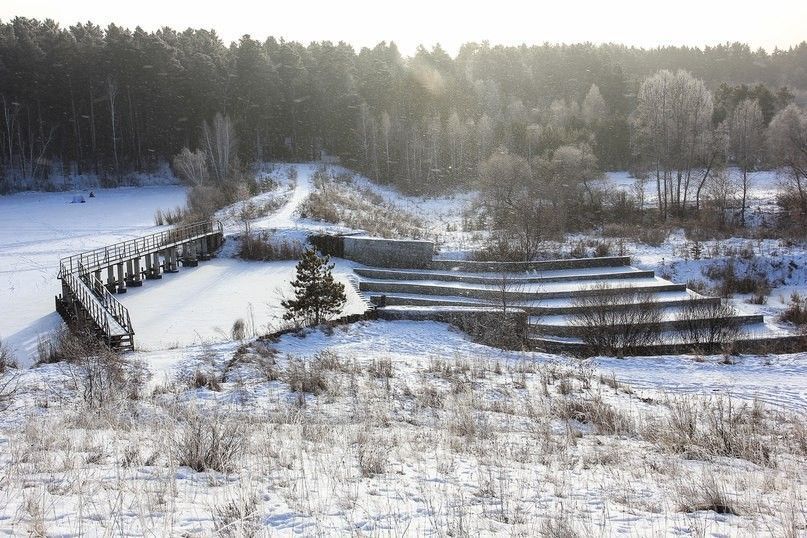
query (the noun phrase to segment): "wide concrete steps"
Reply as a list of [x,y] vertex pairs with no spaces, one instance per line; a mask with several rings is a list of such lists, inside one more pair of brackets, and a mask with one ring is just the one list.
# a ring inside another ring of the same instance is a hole
[[[737,335],[728,343],[706,337],[693,338],[693,331],[685,330],[666,330],[659,334],[651,341],[623,348],[618,353],[623,356],[645,356],[700,353],[707,354],[724,352],[728,346],[735,353],[748,353],[761,354],[773,352],[780,353],[803,351],[807,345],[807,337],[786,332],[763,322],[742,325]],[[574,336],[531,335],[528,339],[529,344],[532,349],[549,353],[568,354],[578,356],[591,356],[601,352],[585,342],[583,338]]]
[[[684,306],[663,309],[660,313],[660,317],[657,321],[645,322],[640,321],[610,324],[607,329],[598,327],[593,329],[585,324],[578,315],[556,315],[543,317],[531,316],[528,321],[531,333],[538,336],[565,337],[578,337],[583,336],[593,330],[606,330],[623,332],[627,330],[642,331],[647,330],[661,333],[686,330],[690,328],[700,327],[707,328],[715,319],[708,316],[687,316]],[[763,316],[754,314],[750,315],[736,314],[720,318],[720,324],[730,325],[739,328],[750,325],[761,324],[765,321]]]
[[[462,306],[466,307],[483,306],[493,306],[501,308],[501,301],[478,299],[467,297],[446,295],[442,296],[436,295],[426,296],[414,293],[398,293],[394,294],[372,293],[368,296],[371,303],[380,306],[423,306],[427,307],[444,306]],[[571,298],[557,298],[553,299],[520,300],[511,302],[508,306],[523,309],[529,316],[546,316],[562,314],[573,314],[585,309],[586,305]],[[656,292],[647,296],[654,307],[683,306],[689,304],[715,305],[720,303],[720,298],[706,297],[689,290],[683,291],[668,291]],[[609,310],[616,311],[626,311],[644,308],[648,306],[641,296],[637,297],[628,295],[609,305]]]
[[[759,351],[770,345],[775,350],[786,350],[805,342],[766,323],[762,315],[736,313],[721,307],[721,298],[703,296],[679,284],[655,276],[653,272],[630,267],[628,257],[599,258],[503,263],[437,259],[427,269],[362,267],[355,269],[359,292],[372,303],[380,319],[447,320],[473,326],[498,327],[503,315],[518,318],[528,346],[548,352],[591,356],[607,348],[611,354],[632,355],[723,351],[725,345],[737,340],[740,349]],[[580,315],[587,312],[603,313],[593,328],[586,327]],[[639,315],[649,309],[660,309],[658,316]]]
[[675,284],[657,277],[641,277],[622,281],[619,287],[603,287],[589,281],[576,281],[545,283],[526,283],[513,286],[505,285],[452,282],[437,280],[370,280],[364,279],[359,282],[359,291],[389,294],[407,293],[423,295],[456,296],[487,300],[501,300],[503,296],[508,299],[520,300],[585,297],[614,293],[630,293],[635,294],[668,291],[686,291],[685,284]]
[[437,270],[475,272],[491,272],[495,273],[508,272],[518,272],[589,268],[596,267],[607,267],[630,266],[630,256],[611,256],[613,257],[582,258],[547,260],[524,262],[492,262],[461,260],[432,260],[431,268]]
[[534,270],[521,273],[506,272],[500,273],[478,273],[462,271],[416,270],[368,268],[358,268],[354,270],[357,275],[368,279],[379,280],[412,281],[416,280],[466,283],[473,284],[486,284],[498,286],[516,286],[522,284],[569,282],[582,281],[604,281],[654,277],[654,272],[649,270],[640,270],[630,266],[620,266],[616,267],[567,269],[540,271]]

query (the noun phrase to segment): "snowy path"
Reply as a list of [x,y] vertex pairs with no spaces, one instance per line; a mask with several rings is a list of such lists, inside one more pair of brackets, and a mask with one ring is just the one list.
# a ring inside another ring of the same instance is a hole
[[295,187],[287,203],[276,212],[261,222],[261,227],[278,229],[287,228],[293,228],[297,226],[297,221],[296,214],[302,204],[308,197],[311,193],[314,187],[311,177],[316,170],[317,165],[313,164],[301,164],[297,166],[298,174]]

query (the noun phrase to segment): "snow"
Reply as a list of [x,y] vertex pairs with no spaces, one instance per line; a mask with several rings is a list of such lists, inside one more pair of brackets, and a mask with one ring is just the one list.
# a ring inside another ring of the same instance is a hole
[[[546,521],[568,519],[580,535],[781,535],[791,510],[797,522],[804,520],[804,461],[787,439],[775,451],[778,464],[769,468],[735,458],[678,454],[648,441],[642,432],[665,415],[659,402],[680,395],[765,402],[776,417],[805,414],[807,407],[807,354],[735,357],[729,365],[720,357],[593,358],[584,362],[544,353],[507,351],[480,345],[446,324],[427,321],[363,322],[283,336],[269,345],[280,370],[299,358],[309,364],[330,353],[346,363],[347,371],[326,371],[329,389],[321,395],[293,393],[284,374],[269,379],[250,364],[230,363],[243,343],[231,341],[229,331],[234,319],[244,318],[249,332],[261,333],[280,322],[280,300],[289,290],[295,262],[246,262],[231,257],[239,224],[230,218],[224,231],[230,236],[220,257],[131,289],[119,299],[130,309],[138,350],[127,356],[148,370],[147,390],[137,399],[122,399],[103,409],[90,409],[82,400],[81,373],[67,364],[48,365],[18,371],[20,391],[12,408],[0,415],[0,534],[91,534],[210,535],[223,506],[254,495],[257,525],[262,533],[289,535],[402,534],[540,534]],[[0,333],[25,365],[31,360],[37,335],[61,324],[53,309],[58,258],[153,231],[153,211],[183,204],[184,189],[174,186],[102,190],[84,204],[68,204],[74,193],[25,193],[0,198]],[[196,472],[176,464],[175,445],[182,419],[173,414],[181,407],[204,410],[220,418],[238,420],[253,442],[232,472]],[[280,189],[260,195],[257,202],[282,201],[282,206],[253,222],[254,229],[272,230],[282,238],[302,238],[313,231],[337,228],[298,218],[299,206],[309,194],[316,164],[275,166],[270,173],[282,179],[291,166],[297,168],[297,181],[280,181]],[[576,419],[558,420],[553,411],[564,400],[557,382],[541,390],[544,380],[562,371],[581,402],[601,398],[640,423],[634,433],[607,435]],[[430,228],[457,247],[471,240],[464,232],[444,232],[458,222],[467,196],[417,200],[357,178],[384,196],[427,216]],[[679,235],[659,247],[631,245],[637,265],[679,280],[702,277],[704,267],[719,260],[686,260],[681,256]],[[679,508],[680,489],[707,476],[718,476],[736,503],[752,508],[736,517],[702,510],[687,514]],[[763,242],[759,258],[777,286],[774,294],[806,287],[804,247]],[[353,263],[336,259],[336,277],[347,284],[349,314],[366,308],[354,286]],[[387,465],[375,476],[360,473],[360,443],[382,454]],[[198,368],[222,373],[222,391],[188,386],[187,379]],[[370,373],[374,365],[389,359],[394,375],[384,380]],[[438,409],[422,402],[429,389],[445,398]],[[454,433],[465,412],[475,434]],[[610,390],[597,376],[614,377],[627,388]],[[575,284],[554,283],[534,287],[539,291],[571,289]],[[690,292],[658,292],[658,300],[688,297]],[[540,305],[570,305],[565,298],[528,302]],[[660,277],[626,282],[666,283]],[[761,308],[776,312],[774,297]]]
[[[229,258],[215,258],[194,268],[184,268],[174,274],[165,274],[160,281],[149,281],[141,288],[132,288],[119,299],[129,310],[136,333],[136,344],[139,349],[150,350],[229,340],[232,323],[240,318],[246,322],[249,334],[264,334],[281,326],[283,311],[279,301],[294,296],[290,283],[295,277],[295,261],[263,262],[250,262]],[[345,315],[364,312],[367,308],[365,303],[348,281],[352,268],[349,264],[338,262],[333,275],[346,285],[347,303],[344,310]]]
[[807,414],[807,353],[800,354],[757,356],[743,356],[732,358],[732,364],[724,364],[722,357],[693,358],[684,356],[638,357],[628,360],[609,357],[597,357],[589,361],[601,371],[637,388],[673,394],[727,395],[747,401],[759,400],[770,406],[788,409],[801,414]]

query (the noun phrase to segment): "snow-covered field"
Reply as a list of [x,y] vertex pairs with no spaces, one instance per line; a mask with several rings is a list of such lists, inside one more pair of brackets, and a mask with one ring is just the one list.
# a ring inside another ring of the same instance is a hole
[[[732,378],[748,374],[744,365],[723,366],[726,376],[710,385],[693,379],[708,391],[706,398],[635,387],[580,363],[549,355],[500,351],[474,343],[446,325],[429,322],[365,322],[301,336],[287,335],[275,343],[249,345],[236,354],[237,343],[135,354],[155,372],[148,391],[135,400],[119,394],[104,408],[87,410],[80,397],[81,373],[70,366],[49,366],[24,372],[17,406],[6,413],[0,431],[0,530],[9,534],[250,535],[464,535],[501,534],[559,536],[797,536],[805,530],[805,433],[803,423],[787,410],[723,399]],[[220,380],[214,387],[197,387],[195,371]],[[208,466],[195,471],[188,466],[203,456]],[[661,379],[671,370],[653,367]]]
[[[62,363],[0,374],[0,534],[261,535],[463,535],[496,534],[568,536],[614,535],[797,536],[806,532],[807,354],[743,356],[728,362],[719,357],[594,358],[583,362],[546,354],[504,351],[477,344],[447,325],[433,322],[366,322],[284,336],[277,341],[230,341],[231,323],[243,317],[249,333],[262,334],[281,320],[281,301],[294,274],[294,262],[247,262],[234,258],[235,240],[229,239],[219,257],[131,290],[120,298],[130,310],[139,349],[128,356],[143,387],[115,392],[101,408],[86,401],[87,370]],[[168,186],[102,190],[85,204],[71,204],[67,193],[24,193],[0,198],[0,335],[23,366],[34,357],[37,337],[62,323],[53,311],[58,258],[154,230],[153,211],[183,204],[184,188]],[[276,208],[252,222],[253,229],[273,231],[281,238],[300,240],[308,233],[338,226],[299,218],[299,208],[313,189],[314,164],[274,166],[269,173],[280,187],[253,200]],[[430,199],[407,197],[358,176],[354,181],[420,218],[449,251],[459,251],[476,240],[462,229],[462,213],[472,195]],[[711,254],[695,261],[681,249],[682,237],[675,233],[659,247],[627,243],[637,266],[663,272],[678,281],[705,279],[704,268],[747,245],[743,239],[703,246]],[[801,246],[769,241],[755,244],[757,261],[775,286],[767,305],[737,304],[746,310],[777,314],[790,291],[807,289],[807,251]],[[233,450],[197,472],[189,466],[188,452],[203,447],[217,431]],[[227,235],[242,233],[235,206],[220,212]],[[363,311],[365,305],[350,285],[347,313]],[[337,259],[336,277],[348,282],[353,264]],[[4,399],[5,380],[12,379],[13,399]],[[287,180],[290,166],[297,169],[295,180]]]

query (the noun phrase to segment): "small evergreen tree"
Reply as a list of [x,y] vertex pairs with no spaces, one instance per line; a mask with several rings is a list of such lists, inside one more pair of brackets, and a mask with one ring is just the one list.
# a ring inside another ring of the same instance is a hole
[[283,300],[281,304],[287,310],[283,316],[285,320],[303,320],[318,325],[334,314],[340,312],[346,302],[345,288],[343,284],[334,280],[332,273],[334,265],[330,263],[330,256],[319,256],[313,248],[308,248],[296,267],[296,278],[292,283],[295,293],[295,299]]

